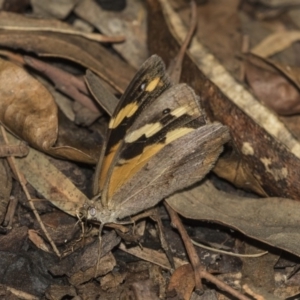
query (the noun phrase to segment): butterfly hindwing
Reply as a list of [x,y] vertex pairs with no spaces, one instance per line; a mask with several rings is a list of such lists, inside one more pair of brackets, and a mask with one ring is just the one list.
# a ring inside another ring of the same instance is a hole
[[[174,85],[166,91],[151,104],[148,109],[143,111],[135,121],[126,134],[119,150],[116,154],[112,163],[110,175],[104,190],[104,194],[108,199],[112,199],[112,206],[115,203],[114,194],[128,181],[138,172],[139,172],[148,161],[162,149],[167,145],[182,136],[205,124],[205,117],[200,109],[194,92],[187,84]],[[108,190],[106,194],[106,186]]]
[[147,162],[140,171],[134,174],[130,181],[125,182],[113,197],[113,202],[115,213],[115,217],[119,219],[136,214],[144,210],[154,206],[161,200],[178,190],[185,188],[199,181],[210,171],[223,148],[222,145],[229,140],[229,134],[227,128],[219,123],[215,123],[200,127],[177,139],[173,142],[167,145]]

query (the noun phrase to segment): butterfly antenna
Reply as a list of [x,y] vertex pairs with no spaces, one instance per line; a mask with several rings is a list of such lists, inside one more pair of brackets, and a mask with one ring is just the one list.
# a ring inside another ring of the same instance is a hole
[[94,276],[96,279],[98,271],[99,270],[100,262],[102,251],[102,234],[104,225],[105,224],[101,223],[99,229],[98,239],[99,239],[98,255],[97,262]]

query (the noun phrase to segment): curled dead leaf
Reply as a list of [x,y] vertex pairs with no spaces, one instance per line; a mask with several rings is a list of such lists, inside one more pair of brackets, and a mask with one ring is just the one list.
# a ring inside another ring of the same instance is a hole
[[1,98],[0,109],[0,120],[4,125],[17,135],[21,137],[35,147],[44,150],[52,146],[56,141],[58,129],[57,107],[51,95],[45,87],[32,77],[23,69],[10,62],[0,59],[0,94]]
[[172,275],[171,279],[170,280],[167,292],[167,295],[172,294],[175,289],[177,296],[181,299],[190,299],[195,286],[195,277],[193,269],[191,265],[189,264],[185,264],[176,269]]
[[58,134],[58,111],[57,106],[52,96],[46,88],[38,81],[31,76],[22,68],[10,62],[0,59],[0,94],[1,98],[0,109],[0,120],[2,124],[12,132],[27,142],[33,147],[52,155],[73,160],[92,164],[96,163],[96,159],[89,154],[68,145],[54,147]]
[[262,103],[280,115],[292,115],[300,113],[299,76],[300,72],[299,68],[293,68],[252,54],[244,55],[245,60],[245,72],[246,78],[254,93]]

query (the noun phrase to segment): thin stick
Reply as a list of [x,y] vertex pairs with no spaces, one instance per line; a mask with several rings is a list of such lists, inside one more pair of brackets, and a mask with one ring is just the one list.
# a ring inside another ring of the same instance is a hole
[[18,202],[18,199],[13,196],[10,196],[10,199],[7,210],[4,220],[2,224],[3,227],[7,227],[9,229],[13,228],[12,227],[13,217],[15,213]]
[[197,25],[197,6],[195,2],[191,0],[191,21],[189,27],[189,31],[188,31],[184,41],[178,53],[174,59],[171,62],[168,68],[168,72],[170,76],[172,81],[176,84],[179,83],[181,75],[182,65],[183,59],[187,49],[190,43]]
[[[25,194],[30,206],[44,233],[52,247],[57,256],[60,257],[61,255],[48,232],[47,231],[36,209],[35,208],[31,197],[26,186],[26,180],[23,175],[19,170],[18,168],[14,157],[7,157],[8,162],[15,176],[19,182]],[[5,143],[8,144],[8,141],[5,129],[1,124],[1,132]]]
[[168,205],[166,201],[164,201],[164,204],[171,218],[172,226],[174,226],[179,232],[185,245],[186,250],[190,260],[192,266],[193,266],[195,278],[195,282],[196,290],[203,292],[202,282],[201,281],[202,279],[200,274],[204,271],[205,271],[205,268],[201,263],[197,253],[191,242],[189,237],[178,216],[176,212]]
[[202,277],[214,284],[220,289],[229,293],[238,299],[243,300],[250,300],[250,299],[238,291],[234,289],[206,271],[204,267],[201,264],[198,256],[196,250],[195,250],[191,241],[177,213],[170,207],[166,201],[163,202],[171,218],[172,225],[178,230],[181,236],[186,248],[189,257],[195,273],[195,279],[196,289],[199,289],[199,282],[196,281],[200,279],[200,284]]
[[245,254],[235,253],[227,251],[226,251],[219,249],[213,248],[197,242],[192,239],[191,240],[194,245],[195,245],[199,247],[213,252],[225,254],[231,256],[238,257],[251,258],[255,258],[260,257],[264,255],[268,254],[268,251],[263,252],[254,254]]

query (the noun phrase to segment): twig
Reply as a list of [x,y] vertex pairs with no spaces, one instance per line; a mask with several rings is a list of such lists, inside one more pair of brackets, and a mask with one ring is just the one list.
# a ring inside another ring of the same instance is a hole
[[[243,35],[242,39],[242,43],[241,52],[243,54],[249,52],[250,44],[250,39],[248,35]],[[240,72],[240,76],[239,74],[240,81],[244,82],[245,80],[246,66],[245,59],[243,59],[241,63]]]
[[264,255],[268,254],[268,251],[263,252],[254,254],[245,254],[235,253],[227,251],[210,247],[197,242],[192,239],[191,240],[194,245],[195,245],[199,247],[210,251],[219,253],[224,254],[231,256],[239,257],[250,258],[255,258],[260,257]]
[[8,227],[6,228],[11,229],[13,220],[13,217],[15,213],[16,208],[18,203],[18,199],[12,196],[10,196],[10,198],[7,211],[2,225],[4,226],[2,227]]
[[177,213],[170,207],[166,201],[163,202],[170,216],[172,224],[179,232],[185,245],[186,250],[195,273],[195,279],[196,289],[199,290],[199,280],[200,282],[200,287],[202,288],[201,278],[204,278],[214,284],[220,289],[229,293],[238,299],[243,300],[250,300],[250,299],[238,291],[234,289],[206,271],[204,267],[202,266],[196,251]]
[[[7,157],[8,162],[15,176],[21,185],[24,192],[31,208],[43,231],[57,256],[60,257],[61,255],[46,229],[37,211],[34,206],[32,199],[26,186],[26,180],[23,175],[19,170],[18,168],[14,157]],[[1,132],[5,143],[8,144],[8,141],[4,127],[1,125]]]
[[177,84],[180,80],[182,68],[182,62],[187,49],[190,43],[196,28],[197,24],[197,6],[195,2],[191,0],[191,20],[187,34],[183,43],[181,46],[179,51],[175,58],[172,60],[168,68],[168,72],[172,81]]
[[205,271],[205,267],[202,265],[200,261],[197,253],[191,242],[189,237],[178,216],[176,212],[168,205],[166,201],[164,201],[164,204],[171,218],[172,226],[176,228],[179,232],[185,245],[191,264],[193,267],[195,276],[195,280],[196,290],[202,292],[203,290],[202,284],[201,280],[202,278],[200,274],[204,271]]
[[17,296],[19,299],[30,300],[38,300],[39,298],[33,295],[16,289],[12,287],[6,286],[6,290],[10,291],[13,295]]

